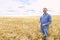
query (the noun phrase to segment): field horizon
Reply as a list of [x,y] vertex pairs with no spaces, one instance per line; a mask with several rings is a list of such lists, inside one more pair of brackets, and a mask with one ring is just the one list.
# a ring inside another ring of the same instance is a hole
[[[40,31],[40,21],[39,23],[40,16],[34,16],[20,17],[3,17],[5,16],[1,17],[0,15],[0,40],[43,40],[43,36],[41,32]],[[60,18],[59,20],[60,16],[52,16],[52,22],[50,26],[49,27],[49,35],[47,39],[48,40],[60,40]]]

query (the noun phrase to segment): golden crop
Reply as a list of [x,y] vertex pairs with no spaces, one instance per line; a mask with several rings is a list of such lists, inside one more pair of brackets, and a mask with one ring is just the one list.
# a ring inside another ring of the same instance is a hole
[[[39,18],[41,17],[37,17],[34,16],[30,17],[0,17],[0,40],[42,40],[43,38],[43,36],[41,32],[40,31],[40,27]],[[52,16],[52,23],[49,27],[49,38],[48,36],[47,40],[60,40],[60,16]]]

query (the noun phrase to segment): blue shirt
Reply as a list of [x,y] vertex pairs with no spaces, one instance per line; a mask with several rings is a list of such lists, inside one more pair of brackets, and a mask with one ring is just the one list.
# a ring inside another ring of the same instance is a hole
[[49,25],[51,22],[51,17],[47,12],[44,16],[44,13],[40,18],[40,23],[42,24]]

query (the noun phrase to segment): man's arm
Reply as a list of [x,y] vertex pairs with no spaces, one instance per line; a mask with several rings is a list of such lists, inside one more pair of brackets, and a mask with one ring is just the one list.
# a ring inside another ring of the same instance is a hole
[[49,14],[48,18],[48,22],[44,24],[47,25],[51,24],[51,20],[52,22],[51,17]]

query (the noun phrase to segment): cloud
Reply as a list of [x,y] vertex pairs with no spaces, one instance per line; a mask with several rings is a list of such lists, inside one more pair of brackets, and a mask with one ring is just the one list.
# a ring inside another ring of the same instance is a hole
[[[47,7],[49,11],[48,11],[51,15],[55,15],[55,14],[58,15],[56,14],[60,15],[60,0],[0,0],[0,15],[17,15],[21,16],[22,14],[22,16],[27,15],[27,16],[31,15],[36,16],[37,15],[41,15],[43,13],[42,10],[44,7]],[[53,14],[52,14],[52,13],[53,13]]]
[[29,0],[18,0],[24,5],[30,5],[30,4]]

